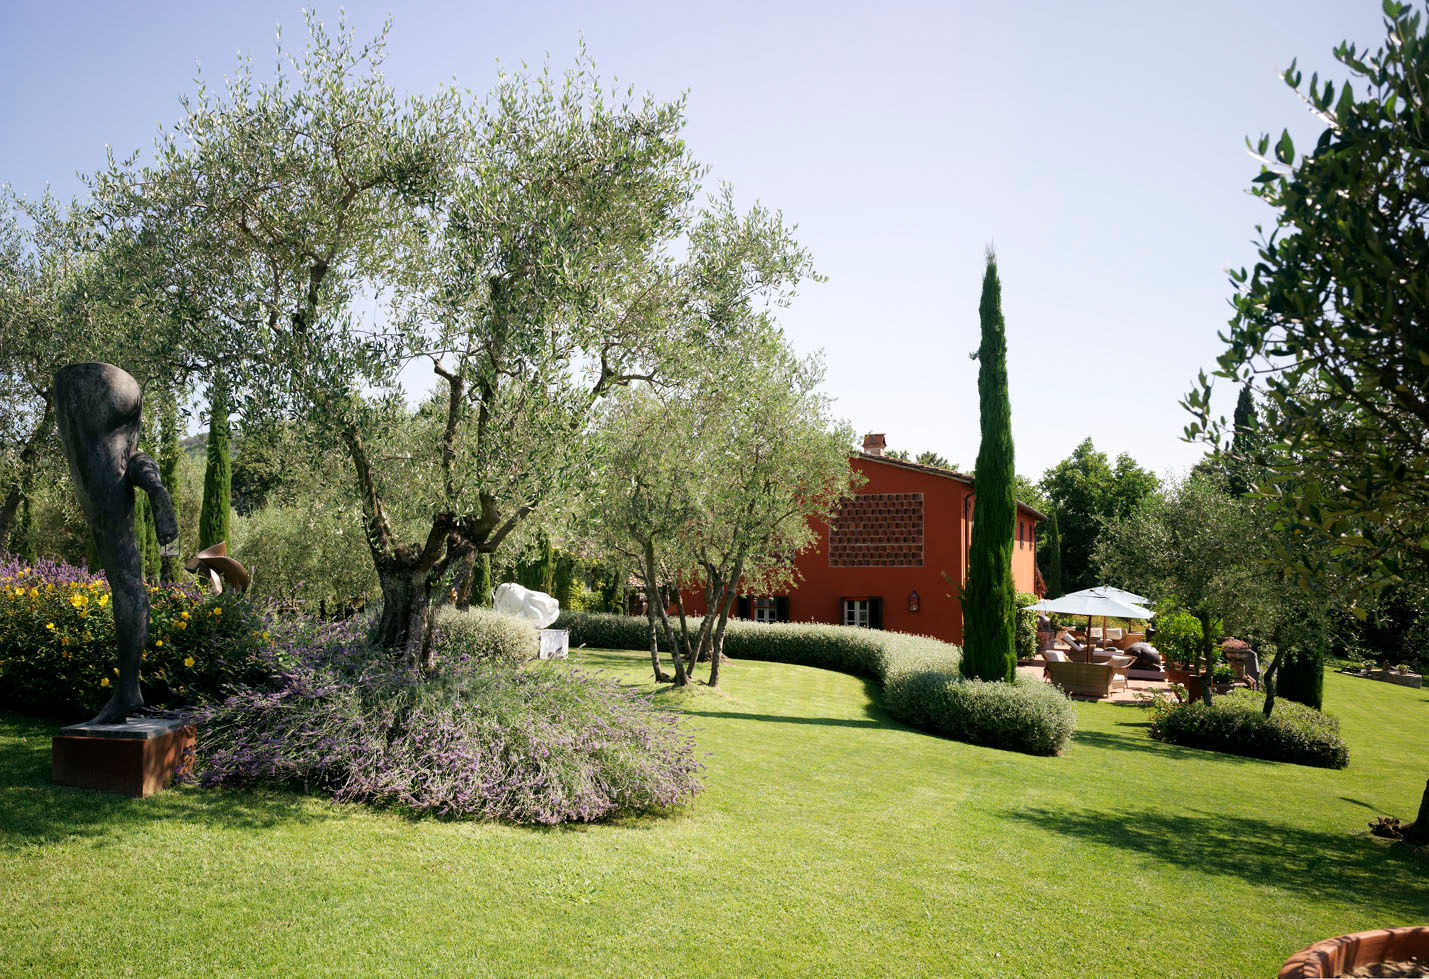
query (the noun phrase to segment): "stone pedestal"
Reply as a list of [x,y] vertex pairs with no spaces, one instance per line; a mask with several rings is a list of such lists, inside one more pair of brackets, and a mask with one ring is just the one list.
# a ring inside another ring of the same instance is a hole
[[191,769],[195,729],[179,719],[141,718],[118,724],[77,724],[62,729],[52,742],[52,781],[56,784],[141,797],[163,790],[177,772]]

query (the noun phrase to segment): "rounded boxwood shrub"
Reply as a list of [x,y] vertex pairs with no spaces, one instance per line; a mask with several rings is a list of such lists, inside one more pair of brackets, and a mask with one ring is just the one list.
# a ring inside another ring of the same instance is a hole
[[388,806],[415,813],[533,823],[585,822],[678,805],[701,791],[693,740],[679,717],[618,683],[562,664],[535,664],[522,668],[494,659],[479,661],[467,655],[439,659],[433,672],[422,674],[366,643],[360,623],[349,623],[298,654],[296,661],[264,683],[238,688],[224,702],[207,705],[192,713],[198,729],[197,780],[206,786],[267,782],[323,792],[334,799]]
[[[878,630],[809,623],[765,624],[731,620],[726,633],[725,651],[730,657],[810,666],[870,677],[883,684],[885,705],[898,720],[957,740],[1037,754],[1055,754],[1064,749],[1075,726],[1075,714],[1066,696],[1052,687],[1037,683],[990,683],[963,680],[959,673],[960,647],[928,637]],[[556,626],[571,629],[571,645],[618,649],[648,650],[648,622],[643,618],[605,614],[563,613]]]
[[438,656],[449,658],[467,656],[475,660],[497,660],[516,665],[535,658],[539,651],[539,634],[534,625],[518,617],[483,608],[471,608],[464,611],[448,604],[438,612],[433,640]]
[[1042,755],[1056,755],[1065,749],[1075,729],[1076,715],[1068,698],[1049,684],[1022,680],[1012,683],[965,679],[959,674],[924,669],[894,674],[884,686],[884,703],[894,716],[914,726],[969,743]]
[[[109,698],[117,669],[112,608],[106,579],[85,569],[46,560],[30,565],[12,562],[0,564],[0,707],[49,716],[93,715]],[[266,619],[241,594],[204,595],[191,586],[150,587],[150,623],[141,669],[142,692],[147,706],[173,707],[218,697],[227,684],[262,677],[269,673],[274,644]]]
[[1161,698],[1152,705],[1151,736],[1168,743],[1244,756],[1311,766],[1340,769],[1348,765],[1348,747],[1338,733],[1338,723],[1334,718],[1304,705],[1278,698],[1271,716],[1265,718],[1263,693],[1246,690],[1237,690],[1216,698],[1210,706],[1199,700],[1187,703],[1175,703]]

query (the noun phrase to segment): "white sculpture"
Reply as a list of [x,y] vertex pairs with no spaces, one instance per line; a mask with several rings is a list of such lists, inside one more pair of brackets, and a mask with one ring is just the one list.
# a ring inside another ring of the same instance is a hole
[[494,591],[493,607],[497,611],[518,616],[533,623],[540,629],[544,629],[556,621],[559,615],[560,608],[558,600],[548,594],[528,589],[516,583],[505,583],[498,586]]

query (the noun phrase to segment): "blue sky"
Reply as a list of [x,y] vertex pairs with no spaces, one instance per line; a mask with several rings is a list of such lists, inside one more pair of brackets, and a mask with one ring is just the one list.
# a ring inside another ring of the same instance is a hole
[[[1242,138],[1286,126],[1304,142],[1319,128],[1275,73],[1296,56],[1302,69],[1334,74],[1330,50],[1342,38],[1377,47],[1383,35],[1377,0],[1254,0],[1164,4],[1143,2],[630,4],[349,2],[344,7],[361,34],[374,34],[389,11],[394,21],[386,72],[398,89],[429,91],[453,78],[477,92],[490,86],[497,61],[570,63],[581,34],[600,71],[668,98],[689,91],[689,141],[716,181],[730,180],[743,202],[757,198],[795,222],[829,282],[807,287],[782,319],[795,346],[827,353],[827,389],[859,431],[885,431],[891,448],[934,449],[969,468],[977,452],[977,311],[984,247],[995,242],[1002,274],[1018,470],[1035,477],[1088,436],[1111,454],[1126,450],[1158,473],[1189,467],[1202,450],[1178,441],[1186,416],[1176,403],[1199,368],[1212,364],[1228,311],[1226,269],[1252,261],[1254,228],[1272,215],[1245,191],[1256,171]],[[0,178],[26,194],[78,192],[77,172],[102,166],[106,143],[121,155],[150,146],[158,126],[178,118],[177,95],[192,89],[195,60],[217,80],[242,52],[271,65],[275,23],[291,47],[303,39],[301,4],[280,2],[83,4],[10,0],[0,37]],[[336,20],[338,7],[317,7],[327,21]]]

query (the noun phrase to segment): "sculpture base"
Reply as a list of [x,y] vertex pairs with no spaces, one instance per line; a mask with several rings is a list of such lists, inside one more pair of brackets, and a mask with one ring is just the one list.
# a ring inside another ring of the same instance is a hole
[[52,741],[52,780],[55,784],[140,797],[151,795],[165,788],[177,773],[191,770],[195,731],[193,726],[176,719],[141,718],[120,724],[77,724],[62,729]]

